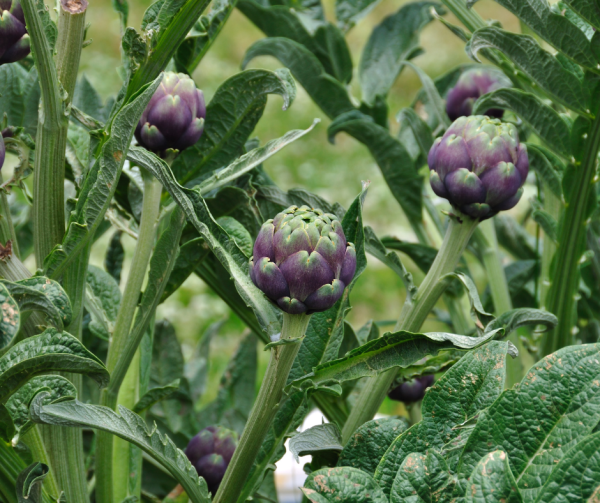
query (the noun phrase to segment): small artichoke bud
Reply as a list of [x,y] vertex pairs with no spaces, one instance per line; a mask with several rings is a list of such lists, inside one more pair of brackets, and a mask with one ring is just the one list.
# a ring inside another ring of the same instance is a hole
[[448,200],[458,211],[477,219],[487,219],[501,211],[513,208],[521,198],[525,181],[529,170],[529,164],[526,146],[520,143],[517,130],[514,125],[484,116],[471,116],[458,118],[450,127],[443,136],[435,141],[428,155],[428,163],[430,170],[430,183],[433,190],[437,195]]
[[[496,69],[489,68],[485,68],[468,70],[461,75],[456,84],[447,94],[446,111],[449,117],[453,121],[462,116],[471,116],[474,102],[481,96],[501,88],[511,87],[511,82],[502,72]],[[502,118],[504,110],[500,109],[489,109],[484,114],[488,116],[498,118]]]
[[209,491],[215,495],[238,443],[238,436],[235,432],[219,426],[209,426],[201,431],[191,439],[186,448],[185,453],[191,463],[195,468],[199,476],[204,478],[207,483]]
[[250,275],[253,282],[272,301],[289,314],[308,314],[324,311],[333,306],[342,295],[345,288],[353,279],[356,269],[356,255],[354,245],[347,242],[340,222],[334,215],[304,206],[292,206],[264,223],[254,244],[253,255],[250,261]]
[[30,40],[26,30],[25,17],[21,6],[19,0],[0,0],[0,65],[18,61],[26,57],[30,52]]
[[193,80],[188,75],[166,72],[161,83],[145,109],[136,128],[135,136],[139,144],[148,150],[158,153],[170,149],[176,149],[181,151],[195,144],[202,135],[206,113],[206,108],[203,92],[197,88]]
[[393,400],[402,402],[406,404],[410,404],[422,400],[428,387],[432,386],[435,380],[434,375],[425,375],[410,381],[405,382],[388,392],[388,397]]

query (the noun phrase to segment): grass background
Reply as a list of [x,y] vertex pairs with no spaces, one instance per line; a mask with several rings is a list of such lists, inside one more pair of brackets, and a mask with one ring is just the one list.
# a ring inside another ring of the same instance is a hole
[[[303,89],[299,87],[297,99],[287,111],[282,111],[280,97],[270,97],[265,113],[254,134],[263,142],[280,136],[289,130],[308,127],[315,118],[321,118],[321,123],[312,133],[291,145],[265,163],[265,169],[284,190],[296,187],[302,187],[347,207],[359,191],[361,180],[370,180],[371,184],[365,204],[365,222],[374,228],[378,234],[391,234],[412,241],[414,237],[399,206],[391,195],[376,165],[364,146],[344,134],[337,136],[335,146],[327,141],[326,132],[329,120],[311,101]],[[212,400],[216,394],[220,377],[244,330],[244,326],[218,297],[194,275],[159,310],[157,318],[167,317],[173,324],[188,356],[207,327],[218,319],[228,319],[211,345],[210,380],[202,403]],[[109,0],[90,0],[87,19],[90,23],[87,38],[93,42],[84,49],[80,69],[104,98],[116,94],[122,83],[116,69],[120,66],[120,22]],[[193,76],[197,86],[203,90],[208,102],[223,81],[240,71],[240,64],[247,48],[264,35],[236,10]],[[356,329],[370,319],[393,320],[398,316],[405,294],[400,279],[371,257],[368,266],[351,294],[352,307],[349,320]],[[425,52],[414,61],[434,78],[461,63],[469,61],[464,51],[464,44],[439,22],[434,21],[422,32],[421,43]],[[400,8],[406,1],[384,0],[347,36],[355,67],[359,63],[361,51],[372,30],[384,17]],[[410,69],[405,69],[391,90],[389,100],[391,117],[410,103],[420,87],[420,81]],[[477,2],[477,9],[485,18],[499,20],[506,29],[519,31],[519,24],[512,15],[490,0]],[[151,0],[129,0],[130,13],[128,25],[139,28],[142,16]],[[282,66],[274,58],[262,57],[252,61],[251,67],[274,69]],[[101,266],[107,239],[102,239],[94,249],[93,262]],[[388,401],[381,408],[388,413],[403,413],[403,408],[398,404]],[[402,257],[418,283],[423,276],[407,257]],[[334,0],[324,0],[328,18],[333,19]],[[360,100],[356,73],[350,87],[353,95]],[[133,241],[125,237],[128,260],[133,252]],[[268,355],[260,350],[261,374],[265,367]],[[391,120],[392,130],[398,126]]]

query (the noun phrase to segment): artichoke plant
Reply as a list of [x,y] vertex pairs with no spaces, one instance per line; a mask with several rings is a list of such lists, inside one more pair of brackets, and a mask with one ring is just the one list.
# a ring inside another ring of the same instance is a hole
[[345,288],[353,279],[356,268],[356,255],[354,245],[347,242],[341,224],[336,216],[305,206],[292,206],[264,223],[254,244],[253,255],[250,261],[250,276],[255,285],[284,311],[290,314],[309,314],[326,310],[333,306],[342,295]]
[[465,214],[477,219],[489,218],[503,210],[507,210],[515,206],[521,198],[523,192],[522,188],[528,174],[529,164],[526,145],[520,143],[517,130],[514,125],[484,116],[472,116],[458,118],[449,128],[443,136],[435,141],[428,155],[431,188],[439,196],[449,200],[453,207]]
[[210,491],[214,496],[219,486],[238,443],[238,434],[221,426],[209,426],[202,430],[190,440],[185,450],[186,455],[196,470],[199,476],[203,477],[206,481]]
[[413,380],[405,382],[394,388],[388,393],[388,397],[393,400],[402,402],[408,404],[422,400],[425,394],[426,389],[433,385],[435,379],[434,375],[424,375]]
[[18,61],[26,57],[30,52],[30,41],[26,29],[24,13],[18,0],[0,0],[0,65]]
[[195,144],[202,135],[206,113],[206,107],[203,92],[197,88],[193,80],[188,75],[166,72],[160,85],[150,100],[140,119],[135,131],[135,136],[139,144],[148,150],[159,153],[169,149],[183,150]]
[[[485,68],[468,70],[461,75],[456,84],[447,94],[446,111],[449,117],[453,121],[460,117],[471,115],[475,101],[481,96],[501,88],[511,87],[511,82],[503,73],[496,69],[484,67]],[[491,117],[501,118],[504,111],[501,109],[489,109],[484,114]]]

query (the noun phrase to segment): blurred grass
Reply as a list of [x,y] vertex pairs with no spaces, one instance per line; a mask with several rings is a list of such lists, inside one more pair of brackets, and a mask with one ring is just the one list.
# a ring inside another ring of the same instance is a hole
[[[364,208],[365,222],[374,228],[378,234],[392,234],[410,241],[414,238],[398,205],[391,195],[377,167],[365,147],[346,135],[338,135],[335,146],[327,142],[326,131],[329,121],[311,101],[302,88],[298,88],[298,97],[288,111],[281,111],[281,98],[271,96],[264,115],[254,133],[263,143],[292,129],[307,128],[317,116],[323,121],[310,135],[293,144],[265,163],[265,169],[284,190],[300,186],[347,207],[359,191],[361,180],[370,180],[371,184]],[[219,379],[245,327],[215,294],[194,275],[159,309],[158,318],[166,317],[174,324],[185,351],[189,355],[205,329],[215,320],[228,318],[219,336],[214,339],[211,348],[210,384],[203,402],[209,401],[216,395]],[[104,98],[116,94],[121,84],[116,68],[120,65],[120,22],[109,0],[93,0],[88,11],[89,30],[87,38],[94,40],[83,52],[81,70]],[[209,101],[222,81],[238,72],[246,49],[264,35],[236,10],[193,76]],[[352,292],[352,310],[348,319],[357,329],[369,319],[394,320],[399,313],[405,294],[400,279],[369,256],[369,265]],[[464,51],[464,44],[438,22],[433,22],[422,32],[421,41],[425,53],[414,61],[434,78],[461,63],[469,61]],[[383,1],[349,34],[348,41],[356,68],[361,51],[372,29],[387,15],[397,10],[406,1]],[[421,84],[413,72],[405,70],[395,84],[389,96],[390,112],[392,117],[403,107],[409,105]],[[489,0],[481,0],[476,8],[484,17],[498,20],[508,29],[519,31],[518,23],[511,15]],[[139,28],[143,13],[151,2],[147,0],[129,0],[130,12],[128,25]],[[252,61],[252,67],[275,69],[281,66],[274,58],[261,57]],[[103,238],[94,249],[93,262],[101,266],[106,243]],[[388,413],[399,413],[404,410],[396,404],[386,403],[381,409]],[[409,260],[403,258],[418,282],[423,276]],[[356,73],[350,88],[354,96],[360,99]],[[334,6],[333,0],[325,0],[325,8],[331,20]],[[265,368],[268,355],[260,350],[261,367]],[[132,241],[126,243],[129,259],[134,246]],[[392,131],[398,127],[392,118]]]

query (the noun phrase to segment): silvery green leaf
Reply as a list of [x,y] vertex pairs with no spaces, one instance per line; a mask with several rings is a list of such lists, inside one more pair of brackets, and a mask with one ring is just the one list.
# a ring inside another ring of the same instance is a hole
[[338,426],[334,423],[325,423],[310,428],[294,435],[290,440],[289,447],[297,462],[299,462],[299,457],[302,456],[310,455],[324,451],[342,451],[343,447],[341,444],[341,433]]

